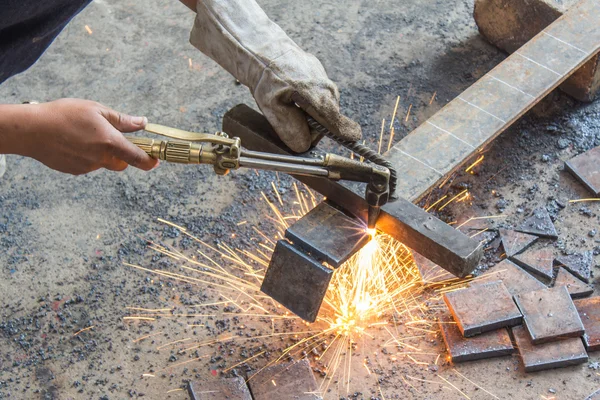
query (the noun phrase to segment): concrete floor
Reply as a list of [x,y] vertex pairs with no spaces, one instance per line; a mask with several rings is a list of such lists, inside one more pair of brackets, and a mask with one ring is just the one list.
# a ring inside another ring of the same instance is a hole
[[[274,176],[240,172],[223,178],[214,176],[209,168],[164,165],[148,174],[131,169],[121,174],[100,171],[80,178],[57,174],[30,160],[9,156],[6,174],[0,181],[0,290],[2,297],[0,348],[0,398],[28,399],[115,398],[186,398],[183,392],[165,392],[180,388],[186,379],[215,380],[212,371],[220,369],[207,359],[185,368],[168,368],[154,378],[141,377],[143,373],[166,369],[172,353],[156,350],[157,344],[177,340],[192,332],[184,323],[131,324],[122,322],[127,306],[157,308],[213,300],[209,291],[157,280],[122,265],[123,261],[150,266],[166,262],[146,249],[144,238],[173,243],[182,248],[193,246],[156,221],[157,216],[179,223],[207,242],[240,243],[230,237],[233,231],[241,238],[252,231],[236,224],[247,219],[247,226],[265,224],[262,217],[269,211],[257,192],[268,189]],[[375,145],[382,118],[390,119],[396,96],[401,95],[399,114],[404,116],[412,104],[410,117],[396,120],[397,139],[408,133],[505,57],[479,37],[471,16],[472,1],[411,0],[400,3],[391,0],[322,2],[314,0],[299,2],[266,0],[259,3],[301,46],[317,55],[341,90],[343,110],[362,124],[368,144]],[[252,97],[225,72],[186,42],[194,16],[178,2],[163,0],[129,1],[97,0],[68,26],[53,46],[32,69],[0,86],[0,102],[47,101],[62,97],[78,97],[96,100],[123,112],[147,116],[153,122],[199,131],[217,131],[224,111],[239,103],[253,104]],[[476,175],[457,178],[470,185],[474,201],[449,208],[445,219],[472,213],[496,214],[498,199],[505,200],[506,225],[517,224],[534,208],[589,195],[562,170],[562,160],[600,143],[599,104],[580,106],[561,94],[557,94],[507,133],[486,154],[486,161]],[[470,399],[487,399],[491,396],[452,372],[452,367],[499,398],[528,399],[581,399],[600,386],[600,375],[587,365],[526,375],[516,356],[457,365],[416,365],[405,359],[385,363],[380,391],[373,376],[356,376],[349,391],[339,385],[325,397],[386,398],[443,399],[464,398],[460,393],[429,382],[412,381],[412,387],[404,383],[409,375],[430,382],[446,376]],[[598,241],[586,233],[600,225],[598,204],[586,204],[553,211],[561,236],[555,251],[598,248]],[[133,343],[132,339],[165,329],[160,341]],[[438,335],[430,334],[421,345],[443,352]],[[201,322],[214,328],[196,334],[209,338],[222,334],[209,317]],[[239,354],[224,356],[228,367],[240,361]],[[281,178],[280,184],[290,198],[290,179]],[[269,359],[255,359],[251,366],[262,367]],[[93,325],[95,329],[74,337],[76,331]],[[275,353],[279,344],[260,344]],[[216,345],[208,354],[219,355],[223,352]]]

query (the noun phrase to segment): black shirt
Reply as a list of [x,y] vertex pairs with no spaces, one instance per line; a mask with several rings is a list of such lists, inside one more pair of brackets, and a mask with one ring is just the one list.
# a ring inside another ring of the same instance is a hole
[[24,71],[34,64],[72,18],[87,6],[93,0],[0,0],[0,84],[12,76]]

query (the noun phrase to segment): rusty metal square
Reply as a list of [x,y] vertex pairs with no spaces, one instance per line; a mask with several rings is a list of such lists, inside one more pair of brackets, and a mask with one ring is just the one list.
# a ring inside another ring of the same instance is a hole
[[596,196],[600,196],[600,146],[575,157],[565,163],[565,168],[570,172],[585,186]]
[[585,345],[588,351],[596,351],[600,350],[600,297],[593,297],[591,298],[576,300],[574,302],[585,329],[584,340]]
[[252,400],[252,396],[246,383],[244,378],[240,377],[235,377],[233,378],[224,378],[212,380],[194,381],[190,381],[188,384],[188,391],[191,398],[195,400],[221,400],[225,399],[248,400]]
[[524,365],[526,372],[532,372],[555,368],[566,367],[583,363],[588,362],[588,356],[580,338],[571,338],[559,341],[534,345],[526,330],[523,326],[512,327],[512,331],[516,345]]
[[315,259],[326,262],[333,267],[337,268],[363,247],[370,240],[364,224],[359,220],[347,215],[327,202],[322,202],[286,230],[285,236],[297,247],[302,249]]
[[284,240],[279,240],[277,244],[261,286],[261,291],[268,295],[292,312],[307,321],[314,322],[326,293],[333,271],[305,254]]
[[524,322],[533,344],[549,342],[571,337],[581,337],[584,333],[584,327],[571,297],[566,287],[562,286],[516,295],[514,298],[523,316]]
[[510,293],[510,294],[514,296],[518,294],[543,289],[547,287],[545,285],[528,273],[510,261],[508,260],[504,260],[487,271],[476,280],[470,283],[471,287],[479,284],[498,280],[502,281]]
[[255,374],[249,377],[248,382],[254,400],[290,399],[305,400],[319,400],[322,398],[318,393],[318,386],[312,370],[310,364],[306,358],[300,361],[270,366],[262,369]]
[[522,316],[514,302],[512,296],[502,282],[496,281],[470,287],[465,289],[454,291],[444,294],[444,300],[454,318],[461,333],[466,337],[471,337],[486,332],[492,331],[504,327],[510,327],[520,324],[522,320]]
[[465,338],[452,318],[449,313],[444,313],[440,318],[439,323],[443,338],[450,356],[451,361],[455,363],[509,355],[515,351],[506,327],[481,334],[471,338]]

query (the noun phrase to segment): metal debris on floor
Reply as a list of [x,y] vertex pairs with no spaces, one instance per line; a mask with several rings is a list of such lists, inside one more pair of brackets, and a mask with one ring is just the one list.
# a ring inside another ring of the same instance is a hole
[[600,297],[593,297],[591,298],[575,300],[575,305],[585,329],[584,340],[585,345],[588,351],[596,351],[600,350]]
[[570,172],[589,190],[596,196],[600,196],[600,146],[575,157],[565,163],[565,169]]
[[561,286],[565,286],[571,296],[571,298],[575,299],[590,296],[593,292],[593,287],[577,278],[564,268],[560,267],[557,274],[554,284],[555,287]]
[[576,254],[565,256],[556,257],[555,262],[558,266],[563,267],[576,276],[587,283],[589,283],[591,276],[591,269],[593,261],[592,251],[589,251],[578,254]]
[[517,231],[534,235],[545,238],[554,239],[558,238],[557,232],[548,212],[545,208],[541,208],[534,210],[533,215],[524,222],[517,230]]
[[529,250],[511,257],[511,260],[521,267],[545,281],[551,281],[553,277],[553,268],[554,258],[552,249],[546,248],[534,250]]
[[528,234],[519,232],[512,230],[500,229],[499,231],[503,247],[507,257],[511,257],[523,251],[535,243],[539,238],[538,236]]

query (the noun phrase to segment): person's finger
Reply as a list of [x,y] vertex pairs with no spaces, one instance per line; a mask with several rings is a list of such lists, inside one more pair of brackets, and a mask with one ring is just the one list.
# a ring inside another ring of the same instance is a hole
[[142,150],[130,142],[119,132],[115,132],[114,137],[112,152],[114,156],[130,165],[143,170],[148,171],[154,168],[158,165],[158,160],[150,157]]
[[146,117],[134,116],[127,115],[108,108],[105,108],[100,111],[104,117],[112,126],[121,132],[133,132],[138,131],[144,129],[148,121]]
[[119,172],[123,171],[127,168],[129,164],[128,165],[125,161],[115,158],[113,158],[108,164],[103,167],[109,170]]

